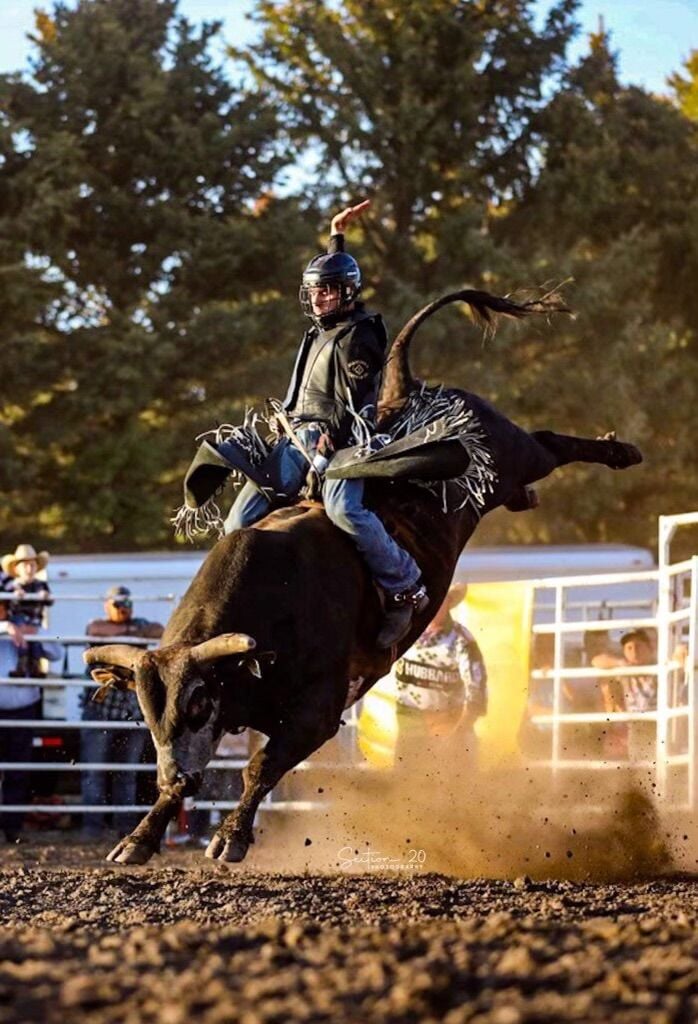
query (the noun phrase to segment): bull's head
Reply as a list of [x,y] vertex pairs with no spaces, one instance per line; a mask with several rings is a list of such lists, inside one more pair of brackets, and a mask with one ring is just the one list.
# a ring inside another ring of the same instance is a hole
[[159,789],[185,795],[196,791],[203,771],[213,753],[222,729],[220,718],[222,682],[216,670],[225,659],[234,659],[231,666],[246,664],[256,675],[259,666],[251,653],[257,644],[246,634],[228,632],[193,646],[182,643],[171,644],[154,651],[147,651],[124,644],[105,645],[88,649],[83,656],[95,681],[102,685],[97,697],[111,687],[135,690],[146,722],[152,734],[157,753]]

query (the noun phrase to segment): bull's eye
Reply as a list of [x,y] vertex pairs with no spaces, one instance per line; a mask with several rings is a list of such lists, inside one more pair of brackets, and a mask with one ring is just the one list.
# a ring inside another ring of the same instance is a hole
[[188,702],[186,712],[186,717],[188,722],[192,728],[199,728],[204,725],[210,716],[212,709],[212,702],[205,686],[202,685],[196,688],[191,695]]

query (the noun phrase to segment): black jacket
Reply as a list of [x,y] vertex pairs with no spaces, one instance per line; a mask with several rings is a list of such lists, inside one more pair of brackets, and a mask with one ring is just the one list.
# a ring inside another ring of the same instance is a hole
[[358,412],[367,405],[373,405],[371,419],[374,415],[387,343],[387,334],[381,316],[368,312],[358,304],[347,319],[328,329],[311,328],[304,335],[296,360],[284,406],[290,417],[303,421],[318,421],[324,423],[336,449],[345,446],[350,433],[352,420],[350,408]]
[[[357,302],[354,309],[343,320],[328,328],[311,327],[304,335],[298,352],[284,406],[289,417],[302,421],[315,421],[323,423],[336,449],[345,446],[351,431],[352,419],[350,408],[358,412],[367,405],[373,405],[371,419],[374,415],[387,345],[387,332],[381,316],[367,311],[362,303]],[[332,236],[329,251],[342,251],[342,236]]]

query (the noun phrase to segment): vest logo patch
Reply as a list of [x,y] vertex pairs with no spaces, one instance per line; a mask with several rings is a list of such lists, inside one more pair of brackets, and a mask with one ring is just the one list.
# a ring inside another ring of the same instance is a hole
[[368,377],[370,371],[368,363],[362,360],[354,360],[348,364],[349,375],[354,378],[361,380]]

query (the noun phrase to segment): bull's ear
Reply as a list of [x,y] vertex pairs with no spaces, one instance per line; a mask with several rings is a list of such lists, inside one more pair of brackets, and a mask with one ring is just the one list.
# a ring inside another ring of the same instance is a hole
[[201,667],[209,665],[222,658],[246,653],[257,647],[254,639],[246,634],[238,633],[227,633],[214,637],[191,648],[190,653],[191,658]]
[[120,690],[135,689],[135,680],[132,674],[126,674],[115,669],[98,667],[91,670],[91,675],[94,681],[100,684],[99,689],[94,692],[91,699],[97,703],[102,703],[106,697],[110,689],[115,688]]

